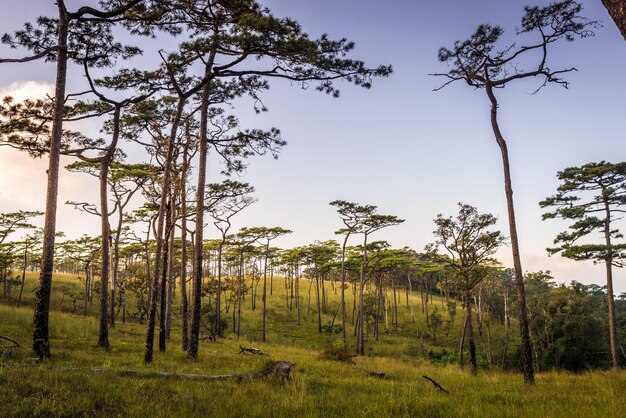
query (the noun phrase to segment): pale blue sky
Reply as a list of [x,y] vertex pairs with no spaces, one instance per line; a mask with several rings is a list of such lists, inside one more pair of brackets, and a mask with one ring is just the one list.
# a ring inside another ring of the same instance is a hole
[[[312,90],[303,91],[285,82],[273,81],[271,90],[263,98],[270,111],[256,116],[247,102],[234,110],[246,127],[279,127],[289,144],[277,162],[268,158],[254,158],[244,179],[255,186],[260,201],[240,215],[236,225],[279,225],[295,231],[278,245],[289,246],[330,239],[340,223],[328,201],[342,199],[378,205],[381,211],[407,219],[403,225],[376,234],[375,239],[388,239],[393,246],[410,246],[418,250],[432,240],[433,218],[439,213],[454,214],[459,200],[500,216],[499,227],[508,234],[500,156],[489,126],[489,105],[483,91],[476,91],[460,83],[436,93],[431,90],[441,82],[427,74],[447,70],[436,58],[437,50],[471,34],[479,23],[500,24],[505,30],[504,42],[515,42],[514,28],[519,22],[526,1],[479,0],[471,2],[460,0],[441,2],[349,0],[265,0],[275,15],[294,17],[313,38],[325,32],[336,38],[344,36],[357,43],[353,56],[373,65],[392,64],[395,72],[387,79],[376,80],[370,92],[344,83],[341,98],[333,99]],[[501,105],[501,127],[509,144],[524,270],[552,269],[559,280],[603,283],[603,269],[590,263],[577,263],[546,256],[545,248],[550,245],[555,234],[567,226],[559,221],[542,222],[538,201],[555,192],[557,170],[598,160],[622,161],[626,159],[624,104],[625,91],[626,45],[599,0],[583,0],[584,16],[605,21],[595,37],[553,46],[552,68],[575,66],[580,71],[568,75],[570,90],[551,85],[536,95],[529,95],[538,84],[526,81],[498,92]],[[44,199],[44,165],[0,148],[0,211],[42,208]],[[11,83],[30,81],[53,82],[52,65],[0,65],[0,92],[6,92]],[[0,18],[1,31],[11,31],[19,23],[42,13],[42,2],[53,13],[53,1],[25,0],[8,9],[3,3]],[[87,231],[97,233],[97,221],[61,205],[58,226],[72,237]],[[96,199],[96,184],[89,178],[65,174],[60,200]],[[626,276],[621,270],[616,276],[617,291],[626,291]],[[70,72],[70,87],[83,83],[75,67]],[[511,250],[507,247],[500,252],[500,258],[508,264]],[[219,166],[214,163],[209,176],[217,182]],[[155,57],[150,55],[140,61],[147,63]],[[530,4],[546,5],[547,1],[536,1]],[[69,8],[80,3],[69,1]]]

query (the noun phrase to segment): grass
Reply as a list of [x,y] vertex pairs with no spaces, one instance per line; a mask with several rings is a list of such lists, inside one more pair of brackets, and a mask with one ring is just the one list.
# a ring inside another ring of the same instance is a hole
[[[453,364],[431,363],[420,354],[425,349],[440,348],[451,342],[458,329],[453,327],[448,342],[442,332],[439,347],[427,339],[420,342],[415,333],[424,325],[417,294],[412,296],[417,322],[412,324],[407,306],[401,306],[400,329],[383,335],[378,342],[368,341],[368,356],[354,358],[354,364],[321,359],[322,348],[340,335],[318,334],[315,309],[307,316],[305,291],[301,326],[295,325],[295,312],[289,313],[285,306],[284,290],[275,288],[273,296],[268,299],[268,343],[260,343],[261,309],[252,312],[246,300],[242,324],[245,334],[239,342],[234,335],[212,342],[202,341],[198,361],[189,361],[180,349],[179,325],[176,320],[167,353],[156,353],[153,365],[142,364],[146,326],[134,323],[119,324],[110,331],[111,350],[105,351],[96,347],[98,324],[95,317],[97,302],[87,319],[71,313],[67,299],[61,304],[59,286],[80,286],[70,276],[58,276],[55,280],[50,326],[53,358],[43,363],[33,361],[29,348],[32,324],[32,292],[26,292],[25,305],[18,309],[0,298],[0,334],[18,340],[24,347],[0,362],[0,416],[270,416],[274,417],[341,416],[512,417],[521,416],[544,417],[618,417],[626,415],[626,373],[605,371],[576,374],[551,372],[538,374],[536,386],[525,386],[520,375],[495,369],[483,369],[475,376]],[[291,380],[283,384],[271,380],[235,382],[228,381],[212,382],[174,378],[126,376],[117,372],[127,369],[189,373],[208,375],[260,371],[269,360],[288,360],[297,363]],[[238,354],[240,344],[260,348],[267,356]],[[329,287],[329,312],[323,319],[329,323],[337,300]],[[449,395],[439,392],[423,375],[432,377],[449,391]],[[375,370],[385,372],[385,379],[372,378],[368,373]],[[26,289],[33,289],[35,276],[28,277]]]

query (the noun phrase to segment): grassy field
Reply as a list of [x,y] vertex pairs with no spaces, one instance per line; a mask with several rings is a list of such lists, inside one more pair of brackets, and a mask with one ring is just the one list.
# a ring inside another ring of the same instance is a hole
[[[34,275],[28,278],[24,307],[15,308],[6,300],[0,299],[0,334],[18,341],[24,347],[0,360],[0,416],[322,416],[357,416],[494,417],[522,416],[533,417],[626,417],[626,372],[591,372],[583,374],[538,373],[536,386],[523,385],[521,375],[483,367],[476,377],[454,364],[432,363],[423,356],[426,351],[443,347],[454,340],[460,324],[454,324],[447,338],[443,330],[437,341],[417,337],[426,330],[418,295],[410,295],[417,322],[411,322],[410,308],[402,295],[399,330],[381,334],[380,341],[367,341],[367,356],[354,359],[354,364],[321,359],[323,347],[338,342],[339,334],[318,333],[313,293],[311,313],[307,315],[307,286],[303,286],[303,319],[301,327],[295,324],[295,313],[286,310],[284,291],[276,280],[273,296],[268,299],[268,343],[260,343],[260,309],[251,312],[249,299],[244,305],[241,340],[232,335],[214,342],[202,341],[198,362],[189,361],[181,350],[179,322],[175,322],[167,352],[155,354],[155,362],[147,366],[142,363],[146,326],[134,323],[118,324],[110,333],[111,350],[105,351],[96,347],[98,324],[95,316],[84,317],[71,313],[71,302],[62,297],[64,285],[67,293],[80,285],[70,276],[55,276],[50,327],[53,358],[43,363],[33,360],[30,348]],[[258,372],[272,359],[296,362],[291,381],[282,383],[273,380],[215,381],[123,375],[124,370],[162,371],[208,375]],[[329,285],[329,312],[324,317],[324,324],[331,322],[338,300]],[[266,356],[239,354],[239,345],[253,346],[265,352]],[[449,395],[438,391],[422,375],[428,375],[448,390]],[[383,371],[384,379],[368,376],[370,371]],[[501,338],[498,330],[494,329],[494,339]],[[94,300],[92,315],[99,304]]]

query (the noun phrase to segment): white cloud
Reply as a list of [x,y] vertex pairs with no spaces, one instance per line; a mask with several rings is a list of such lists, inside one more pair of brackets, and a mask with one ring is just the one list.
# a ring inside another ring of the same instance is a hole
[[28,98],[33,99],[38,99],[43,98],[47,95],[52,96],[54,91],[54,85],[48,83],[29,80],[27,81],[21,81],[15,82],[6,87],[0,88],[0,97],[11,96],[17,101],[22,101]]

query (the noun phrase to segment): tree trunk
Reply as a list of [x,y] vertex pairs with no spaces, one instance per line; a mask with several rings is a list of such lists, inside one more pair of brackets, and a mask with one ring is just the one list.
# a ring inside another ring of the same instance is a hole
[[603,5],[605,6],[609,13],[611,17],[620,31],[626,41],[626,0],[602,0]]
[[297,262],[295,267],[296,269],[295,273],[296,285],[295,284],[296,292],[296,300],[297,320],[297,325],[301,325],[301,312],[299,286],[299,266]]
[[[165,223],[166,227],[164,237],[162,238],[164,247],[163,256],[163,262],[160,274],[161,283],[160,290],[161,299],[160,300],[159,323],[159,351],[164,352],[166,351],[166,329],[167,307],[167,301],[169,297],[167,289],[169,264],[170,258],[170,244],[171,224],[172,220],[171,209],[174,203],[170,198],[165,210],[167,211]],[[163,193],[169,194],[169,191],[163,190]],[[165,185],[163,189],[168,189]]]
[[57,6],[59,14],[57,34],[57,42],[56,75],[54,105],[53,121],[50,147],[46,199],[42,254],[39,283],[36,293],[36,302],[33,323],[33,352],[41,359],[50,357],[49,330],[48,326],[52,277],[53,269],[57,203],[60,157],[60,151],[62,139],[62,126],[63,122],[68,53],[67,46],[69,19],[63,0],[57,0]]
[[317,311],[318,317],[318,329],[319,333],[322,333],[321,320],[321,313],[320,292],[320,286],[319,273],[318,271],[315,278],[316,290]]
[[170,340],[174,292],[175,288],[174,277],[174,254],[175,234],[176,212],[176,192],[172,193],[170,213],[171,219],[170,218],[169,230],[167,272],[167,302],[166,309],[165,332],[165,338],[168,343]]
[[88,313],[88,308],[90,289],[90,280],[91,282],[89,263],[85,266],[85,288],[84,309],[84,317],[86,317]]
[[611,228],[610,230],[611,216],[610,209],[608,200],[603,189],[603,197],[605,209],[605,227],[604,232],[607,249],[607,257],[605,261],[607,282],[607,296],[609,319],[610,340],[611,356],[614,370],[619,370],[620,366],[619,362],[618,345],[616,325],[614,299],[612,274],[613,252],[611,245]]
[[121,205],[118,205],[119,214],[115,237],[112,248],[113,252],[112,257],[113,262],[112,265],[111,302],[110,313],[110,323],[113,328],[115,325],[115,308],[116,300],[115,296],[117,285],[118,278],[119,260],[119,246],[121,234],[121,230],[123,225],[123,209]]
[[358,325],[357,340],[357,355],[364,355],[365,352],[364,347],[364,298],[365,272],[365,267],[367,260],[367,233],[364,237],[363,252],[363,259],[361,264],[360,273],[359,300],[359,315],[360,321]]
[[397,330],[398,326],[398,306],[397,301],[396,290],[395,281],[392,274],[391,280],[392,284],[393,295],[394,311],[394,326]]
[[187,221],[186,217],[187,213],[186,190],[186,178],[188,167],[187,154],[188,150],[186,146],[184,151],[183,160],[183,169],[181,175],[181,210],[182,214],[181,223],[181,240],[182,244],[181,255],[180,297],[180,304],[182,328],[182,347],[183,351],[187,351],[189,343],[188,314],[188,308],[187,289],[186,285],[187,279]]
[[196,360],[198,356],[198,348],[201,314],[201,292],[203,273],[203,250],[204,206],[205,194],[208,146],[207,142],[208,116],[208,105],[210,90],[208,82],[202,90],[200,125],[200,140],[198,174],[196,194],[196,209],[195,252],[193,284],[192,317],[188,356]]
[[474,375],[477,371],[477,367],[476,350],[473,330],[472,319],[471,298],[469,290],[466,295],[466,314],[467,332],[470,354],[471,370]]
[[221,287],[222,265],[222,259],[223,247],[225,243],[226,237],[224,234],[218,248],[217,271],[217,278],[218,276],[217,285],[216,308],[216,328],[218,336],[223,337],[222,333],[221,320],[221,294],[222,292]]
[[108,334],[108,323],[109,319],[108,310],[108,304],[110,265],[110,228],[108,216],[108,198],[107,194],[108,182],[107,184],[109,164],[103,157],[100,167],[100,201],[102,245],[101,250],[101,256],[102,260],[101,267],[101,290],[100,317],[98,346],[109,349]]
[[111,261],[111,233],[109,220],[108,199],[108,179],[109,167],[116,151],[120,133],[120,122],[121,106],[116,104],[113,117],[113,130],[111,143],[107,148],[106,154],[101,157],[99,181],[100,183],[100,208],[102,244],[101,251],[102,264],[101,271],[101,301],[99,335],[98,346],[109,349],[108,334],[108,325],[110,318],[113,323],[114,311],[115,287],[111,288],[111,318],[109,317],[108,308],[108,298]]
[[239,340],[240,334],[241,316],[242,294],[242,288],[244,284],[243,258],[244,260],[243,248],[242,248],[240,256],[239,274],[238,281],[238,297],[237,320],[237,337]]
[[28,247],[28,243],[26,240],[25,245],[23,260],[22,277],[21,281],[20,290],[16,306],[18,309],[20,306],[21,300],[22,298],[25,281],[26,268],[27,264]]
[[345,260],[345,256],[347,241],[350,234],[348,233],[345,237],[342,247],[341,270],[342,268],[341,285],[341,299],[342,321],[342,333],[343,345],[344,353],[347,353],[347,345],[346,326],[347,320],[346,314],[345,291],[345,281],[346,277]]
[[[163,189],[160,201],[157,219],[157,228],[155,236],[156,243],[154,280],[152,281],[148,319],[144,360],[147,363],[151,363],[153,359],[153,351],[157,301],[159,290],[159,273],[164,263],[163,250],[164,240],[163,236],[164,228],[164,219],[166,214],[168,193]],[[166,157],[164,162],[163,183],[164,186],[170,184],[171,168],[178,127],[182,116],[186,100],[184,99],[179,99],[175,116],[172,125]],[[195,229],[201,229],[202,222],[199,227]],[[165,294],[160,296],[164,298]]]
[[267,280],[267,266],[269,250],[269,239],[267,246],[266,244],[265,257],[264,267],[263,288],[262,296],[263,310],[262,336],[262,341],[266,343],[266,302]]
[[510,239],[513,257],[515,278],[518,300],[519,313],[518,317],[520,330],[520,363],[524,378],[525,383],[530,384],[534,384],[534,377],[532,356],[526,302],[526,295],[517,232],[513,199],[513,193],[507,145],[499,128],[497,117],[498,105],[497,100],[494,94],[492,85],[486,84],[486,91],[491,103],[491,123],[495,138],[501,152],[504,174],[505,191],[509,222]]

